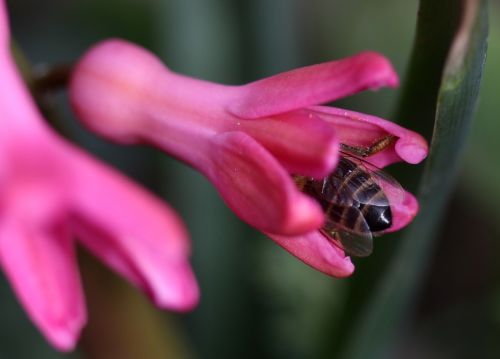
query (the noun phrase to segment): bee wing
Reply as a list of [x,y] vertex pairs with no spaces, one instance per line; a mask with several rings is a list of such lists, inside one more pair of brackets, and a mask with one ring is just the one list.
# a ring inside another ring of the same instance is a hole
[[355,234],[348,232],[340,231],[337,235],[339,241],[346,254],[357,257],[366,257],[372,254],[373,250],[373,239],[371,235],[361,235]]
[[336,205],[332,205],[329,210],[326,222],[321,231],[338,246],[344,250],[349,255],[360,257],[365,257],[370,255],[373,250],[373,236],[368,224],[363,215],[356,207],[348,207]]
[[325,230],[321,230],[334,244],[343,249],[346,254],[350,256],[361,257],[366,257],[372,254],[373,250],[373,237],[369,233],[364,235],[360,235],[340,230],[335,232],[326,233]]
[[[379,168],[364,160],[346,153],[342,152],[342,156],[355,163],[360,167],[366,176],[358,176],[359,183],[353,181],[346,184],[345,195],[344,194],[346,205],[349,200],[348,196],[350,193],[351,202],[356,201],[362,204],[368,204],[378,206],[399,205],[403,203],[405,198],[405,192],[401,185],[390,175]],[[359,186],[363,186],[363,191],[355,191]],[[378,192],[378,195],[374,195]]]

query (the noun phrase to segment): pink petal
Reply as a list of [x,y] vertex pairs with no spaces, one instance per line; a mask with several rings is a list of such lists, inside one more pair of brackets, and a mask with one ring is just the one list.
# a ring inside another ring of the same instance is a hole
[[243,120],[238,123],[240,129],[255,139],[267,149],[285,168],[290,173],[318,177],[325,177],[335,166],[338,159],[338,142],[334,130],[329,124],[312,114],[300,110],[268,118],[263,118],[258,121],[248,120]]
[[377,89],[384,86],[394,87],[398,85],[398,77],[389,61],[385,57],[373,52],[364,52],[348,58],[310,66],[283,73],[248,84],[240,87],[239,98],[228,106],[229,111],[239,117],[247,119],[252,119],[270,116],[328,102],[348,96],[367,89]]
[[315,106],[307,110],[333,126],[339,138],[340,143],[348,144],[354,146],[368,146],[379,140],[385,136],[390,135],[397,137],[396,143],[387,149],[365,159],[381,169],[382,168],[392,163],[397,162],[402,160],[412,164],[420,163],[427,156],[428,150],[428,146],[426,141],[422,136],[415,132],[406,129],[392,122],[373,116],[347,110],[323,106]]
[[268,234],[269,237],[296,257],[312,267],[328,275],[336,277],[346,277],[352,274],[354,270],[354,266],[349,257],[346,257],[343,250],[336,246],[318,231],[314,231],[307,234],[293,237]]
[[323,221],[323,214],[319,205],[312,199],[298,191],[290,176],[272,156],[259,144],[249,136],[241,132],[229,132],[214,137],[211,156],[213,165],[206,175],[210,178],[229,207],[245,221],[263,231],[288,235],[303,233],[319,227]]
[[116,172],[92,160],[81,153],[79,167],[73,170],[77,173],[74,186],[80,190],[74,192],[75,213],[73,227],[82,243],[98,257],[137,286],[147,292],[158,306],[182,311],[192,309],[198,302],[199,293],[195,278],[188,262],[190,248],[186,231],[181,221],[173,210],[161,201]]
[[3,0],[1,1],[0,2],[0,48],[4,48],[8,46],[9,38],[10,36],[9,31],[9,27],[7,14],[5,2]]
[[68,351],[74,348],[80,331],[86,320],[86,314],[83,299],[83,295],[77,267],[73,242],[65,229],[49,227],[45,228],[36,226],[30,221],[25,221],[15,218],[4,217],[0,229],[0,261],[13,288],[28,314],[41,331],[54,346],[60,350]]
[[385,232],[394,232],[408,225],[414,218],[418,212],[419,208],[418,202],[414,196],[410,192],[405,192],[405,196],[403,202],[397,203],[391,199],[390,192],[386,192],[387,195],[388,193],[389,201],[391,204],[391,208],[393,216],[393,222],[391,227]]

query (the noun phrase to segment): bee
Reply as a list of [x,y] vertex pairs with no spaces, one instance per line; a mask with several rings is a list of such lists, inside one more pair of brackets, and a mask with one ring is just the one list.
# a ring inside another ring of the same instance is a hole
[[294,179],[299,189],[317,200],[325,212],[326,220],[320,231],[325,236],[351,256],[364,257],[370,255],[373,250],[373,237],[378,236],[391,227],[393,222],[393,212],[391,207],[404,201],[404,192],[399,183],[386,173],[361,158],[376,153],[365,150],[357,152],[354,147],[342,145],[338,164],[334,171],[322,179],[317,179],[301,176],[295,176]]

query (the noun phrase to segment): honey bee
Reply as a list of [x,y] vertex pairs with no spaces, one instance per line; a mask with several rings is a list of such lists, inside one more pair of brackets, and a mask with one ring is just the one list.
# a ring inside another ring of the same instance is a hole
[[[351,256],[364,257],[370,255],[373,250],[373,237],[381,234],[392,226],[393,220],[393,213],[391,207],[402,202],[405,193],[397,181],[383,171],[351,153],[352,147],[343,146],[337,166],[334,171],[325,178],[317,179],[301,176],[295,176],[294,179],[299,189],[317,200],[325,212],[326,220],[320,232]],[[364,156],[365,152],[361,153],[355,152],[360,156]],[[366,152],[370,155],[374,152]]]

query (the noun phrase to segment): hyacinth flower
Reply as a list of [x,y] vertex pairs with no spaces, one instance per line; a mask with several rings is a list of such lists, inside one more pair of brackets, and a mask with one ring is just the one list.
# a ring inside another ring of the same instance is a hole
[[[365,90],[398,85],[398,78],[389,62],[382,56],[369,51],[346,59],[305,67],[241,86],[228,86],[186,77],[170,70],[156,57],[146,50],[123,40],[111,39],[96,45],[84,55],[74,70],[70,84],[70,100],[77,115],[90,129],[112,140],[126,144],[144,142],[152,144],[199,170],[213,183],[228,206],[246,222],[265,233],[298,258],[329,275],[343,277],[351,274],[355,267],[343,250],[318,231],[325,220],[323,210],[315,200],[299,191],[291,175],[301,175],[320,178],[329,174],[338,162],[340,144],[364,148],[384,138],[393,139],[387,147],[366,159],[377,166],[382,167],[401,160],[411,163],[419,163],[427,155],[427,144],[420,135],[382,119],[350,111],[317,105]],[[394,231],[409,223],[418,210],[417,200],[407,192],[404,201],[393,206],[393,224],[387,231]]]
[[86,319],[84,297],[75,254],[76,241],[117,272],[148,294],[159,307],[177,310],[188,310],[196,304],[198,299],[198,288],[188,261],[189,249],[188,237],[184,226],[174,211],[160,200],[106,165],[94,159],[53,132],[43,120],[21,79],[9,52],[9,33],[4,2],[0,1],[0,156],[0,264],[25,310],[50,343],[60,350],[72,350]]

